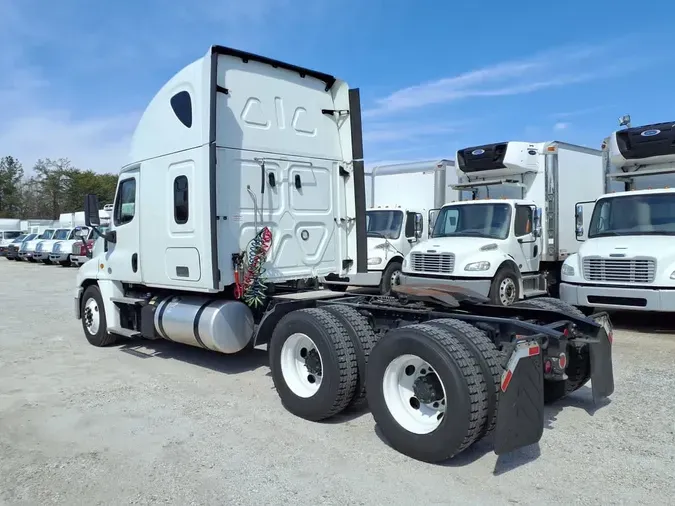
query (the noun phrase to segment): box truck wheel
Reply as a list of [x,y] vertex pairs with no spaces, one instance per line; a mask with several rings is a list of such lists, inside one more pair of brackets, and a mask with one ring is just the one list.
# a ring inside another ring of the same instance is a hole
[[365,406],[366,402],[366,375],[367,365],[371,351],[377,341],[377,337],[367,318],[352,307],[336,304],[325,307],[325,309],[338,319],[342,324],[346,330],[354,346],[358,368],[357,383],[354,396],[346,409],[359,409]]
[[383,272],[382,277],[380,284],[380,291],[382,295],[390,295],[392,286],[397,286],[400,282],[400,276],[402,269],[402,265],[401,261],[395,260],[390,263]]
[[493,304],[504,306],[508,306],[513,304],[519,300],[520,296],[519,280],[518,276],[514,270],[508,266],[502,266],[497,272],[493,279],[491,284],[489,296]]
[[[567,365],[565,369],[568,379],[559,381],[544,380],[544,402],[549,403],[554,402],[579,389],[591,379],[590,346],[586,344],[577,345],[572,343],[567,349]],[[555,310],[571,316],[584,317],[580,310],[560,300],[546,297],[542,297],[519,302],[518,306]]]
[[293,311],[284,316],[275,327],[269,345],[271,375],[276,389],[283,405],[291,413],[307,420],[318,421],[332,416],[345,409],[354,396],[358,377],[358,366],[354,346],[344,326],[334,315],[324,309],[311,308]]
[[85,290],[81,300],[81,316],[82,324],[85,336],[91,345],[99,347],[107,346],[114,343],[117,339],[116,336],[107,332],[107,324],[104,307],[99,288],[95,285],[91,285]]
[[387,441],[398,451],[413,458],[428,462],[440,462],[455,456],[477,440],[483,428],[487,406],[487,393],[483,373],[475,366],[471,355],[463,343],[444,328],[426,323],[404,326],[390,331],[377,342],[370,355],[367,374],[367,399],[373,416]]
[[502,364],[503,360],[501,355],[494,343],[485,332],[466,322],[455,319],[438,319],[429,321],[430,324],[441,326],[449,331],[453,336],[461,341],[472,354],[476,362],[475,366],[480,368],[486,383],[487,402],[486,421],[478,439],[490,434],[495,429],[501,377],[503,370]]

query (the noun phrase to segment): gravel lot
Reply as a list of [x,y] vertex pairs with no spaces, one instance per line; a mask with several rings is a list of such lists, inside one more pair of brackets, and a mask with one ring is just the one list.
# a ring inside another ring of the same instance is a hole
[[229,357],[168,342],[136,342],[101,350],[88,345],[71,311],[75,269],[0,260],[0,503],[9,505],[80,504],[252,504],[409,505],[418,504],[668,504],[675,493],[675,371],[675,323],[658,322],[653,318],[617,315],[614,354],[616,389],[610,403],[595,411],[587,386],[563,402],[546,410],[547,426],[540,444],[497,459],[489,441],[483,441],[447,465],[437,466],[416,462],[390,449],[380,438],[369,413],[324,424],[306,422],[285,412],[274,391],[263,349],[247,358]]

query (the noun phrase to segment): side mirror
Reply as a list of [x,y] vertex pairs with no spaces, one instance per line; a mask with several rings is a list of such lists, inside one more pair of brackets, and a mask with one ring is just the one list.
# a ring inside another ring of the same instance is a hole
[[577,204],[575,208],[575,229],[576,237],[579,238],[584,235],[583,224],[584,223],[583,216],[583,205]]
[[100,226],[99,206],[98,199],[95,194],[87,194],[85,198],[84,209],[85,224],[88,226]]
[[420,239],[422,237],[423,233],[423,218],[421,214],[417,214],[416,213],[414,222],[415,228],[415,237],[416,239]]
[[89,230],[87,229],[80,229],[75,232],[75,236],[79,238],[85,237],[88,236],[89,232]]
[[542,213],[542,208],[538,207],[537,207],[534,212],[534,228],[533,233],[535,238],[537,238],[541,237],[542,221],[541,223]]

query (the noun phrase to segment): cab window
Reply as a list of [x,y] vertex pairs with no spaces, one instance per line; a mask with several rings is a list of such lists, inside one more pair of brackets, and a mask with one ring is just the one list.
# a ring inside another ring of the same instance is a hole
[[135,178],[130,178],[122,181],[118,188],[118,193],[115,204],[114,221],[115,225],[118,226],[131,222],[135,215],[136,180]]

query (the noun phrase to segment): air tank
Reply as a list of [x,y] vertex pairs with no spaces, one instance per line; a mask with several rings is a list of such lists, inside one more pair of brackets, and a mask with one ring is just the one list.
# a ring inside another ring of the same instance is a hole
[[203,296],[183,295],[173,295],[156,302],[154,313],[154,328],[159,336],[168,340],[228,354],[236,353],[244,349],[250,342],[254,331],[254,317],[248,306],[239,301],[208,298]]

